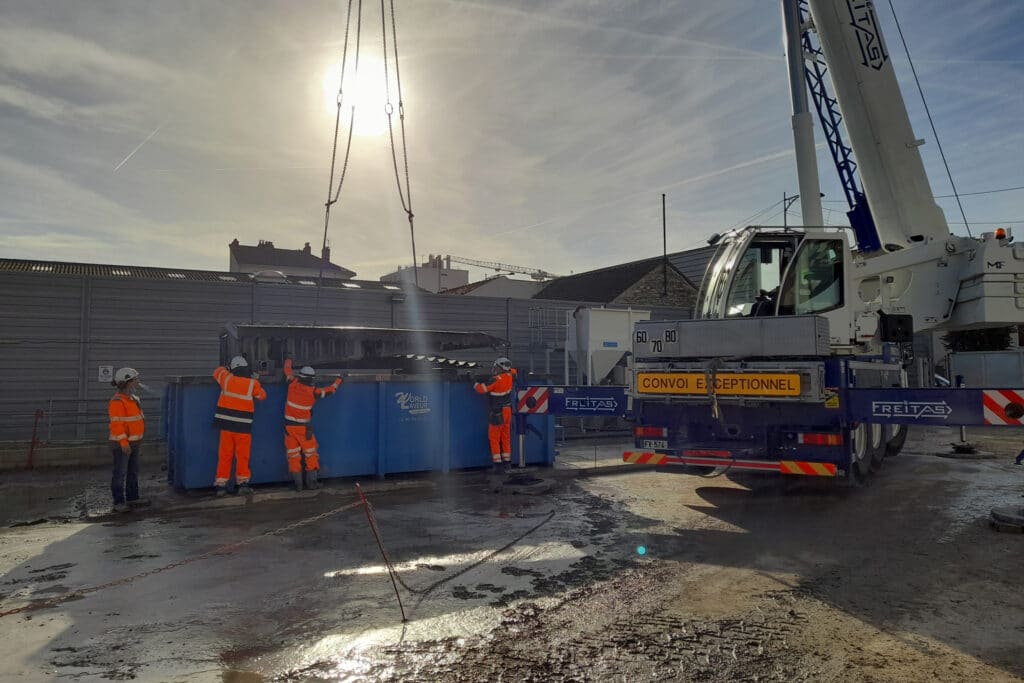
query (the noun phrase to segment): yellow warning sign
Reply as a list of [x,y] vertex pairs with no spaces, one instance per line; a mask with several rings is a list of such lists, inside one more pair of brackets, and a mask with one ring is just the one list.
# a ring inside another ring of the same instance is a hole
[[[800,375],[787,373],[715,373],[715,393],[722,395],[765,396],[799,396],[801,388]],[[707,394],[706,374],[702,373],[650,373],[642,372],[637,375],[637,391],[641,394]]]

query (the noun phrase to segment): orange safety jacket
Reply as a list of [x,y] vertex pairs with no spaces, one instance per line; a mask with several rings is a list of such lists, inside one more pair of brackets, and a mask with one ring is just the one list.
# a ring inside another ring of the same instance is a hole
[[109,440],[117,442],[123,447],[128,446],[130,442],[140,441],[144,434],[144,415],[137,396],[117,392],[110,400],[108,410],[110,422],[110,433]]
[[512,403],[511,398],[511,394],[513,387],[513,375],[517,372],[513,369],[507,372],[501,372],[492,377],[489,384],[477,383],[473,386],[477,392],[483,394],[488,394],[490,411],[500,413],[504,407],[511,407]]
[[233,375],[226,367],[218,367],[212,374],[221,389],[214,418],[214,424],[223,430],[239,433],[251,433],[254,413],[254,399],[263,400],[267,395],[257,379]]
[[299,382],[292,372],[292,362],[290,358],[285,360],[284,369],[287,380],[289,384],[285,407],[284,417],[286,425],[303,426],[307,425],[311,419],[311,412],[316,400],[324,398],[335,393],[342,382],[341,378],[337,378],[333,384],[322,388],[319,388]]

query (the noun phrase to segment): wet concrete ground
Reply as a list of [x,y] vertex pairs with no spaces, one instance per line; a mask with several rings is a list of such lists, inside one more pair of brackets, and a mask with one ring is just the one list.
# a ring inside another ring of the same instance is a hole
[[408,619],[404,625],[391,583],[362,509],[336,510],[354,501],[352,482],[333,482],[329,492],[315,496],[263,491],[252,502],[169,495],[157,476],[145,482],[158,504],[141,515],[79,518],[105,507],[104,471],[84,471],[43,479],[37,474],[14,475],[0,483],[0,516],[4,524],[37,523],[0,529],[0,611],[155,569],[321,514],[337,512],[279,535],[262,536],[242,547],[43,609],[0,618],[0,678],[99,680],[639,680],[1015,680],[1024,675],[1024,600],[1019,591],[1024,535],[996,534],[984,523],[989,507],[1024,500],[1024,468],[1012,466],[1016,437],[986,434],[979,439],[997,460],[954,460],[933,456],[948,449],[949,432],[914,433],[904,454],[888,461],[879,479],[862,490],[842,490],[818,481],[733,481],[647,471],[564,479],[542,471],[547,486],[502,486],[502,479],[474,472],[367,485],[381,533],[404,585],[398,588]]

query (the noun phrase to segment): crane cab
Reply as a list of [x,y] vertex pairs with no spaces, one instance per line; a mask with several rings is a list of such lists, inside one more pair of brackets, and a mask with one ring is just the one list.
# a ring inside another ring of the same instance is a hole
[[853,313],[850,307],[852,264],[850,237],[847,230],[830,228],[806,228],[794,229],[750,227],[727,234],[721,238],[717,252],[707,267],[697,302],[695,318],[718,319],[767,316],[820,315],[829,319],[830,340],[833,345],[851,344],[854,337]]

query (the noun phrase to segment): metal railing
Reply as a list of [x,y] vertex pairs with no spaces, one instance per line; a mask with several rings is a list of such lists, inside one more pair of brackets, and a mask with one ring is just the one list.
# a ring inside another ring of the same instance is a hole
[[[52,398],[36,404],[27,404],[23,402],[0,402],[0,442],[30,442],[37,445],[58,441],[76,441],[105,442],[109,437],[108,399],[74,399]],[[142,404],[147,420],[147,430],[155,435],[162,430],[161,407],[159,398],[142,397]]]

